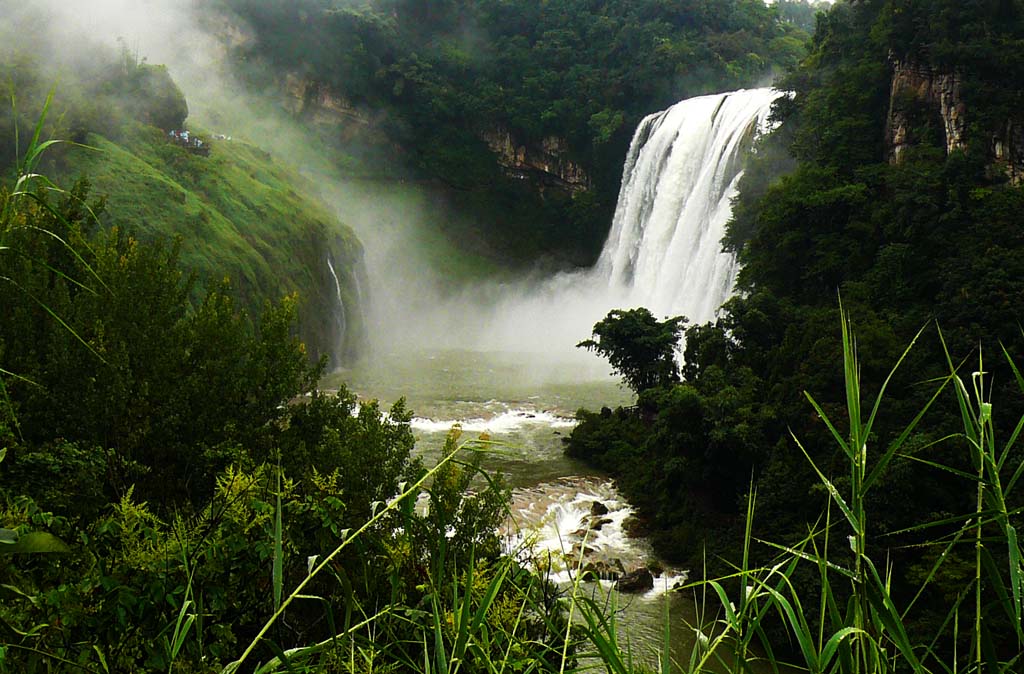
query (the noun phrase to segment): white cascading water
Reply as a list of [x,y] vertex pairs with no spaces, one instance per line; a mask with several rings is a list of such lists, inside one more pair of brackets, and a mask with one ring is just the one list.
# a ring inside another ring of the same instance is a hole
[[684,314],[695,323],[709,321],[732,292],[737,270],[736,258],[720,248],[741,173],[742,154],[750,150],[755,133],[766,126],[772,103],[782,94],[766,87],[687,99],[664,111],[649,116],[640,123],[628,154],[613,226],[594,273],[606,282],[611,295],[635,306],[645,306],[657,315]]
[[342,354],[347,335],[347,323],[346,310],[339,278],[332,263],[331,255],[328,254],[326,261],[330,273],[334,281],[338,306],[335,315],[337,335],[335,342],[335,353],[331,354],[334,367],[340,366],[342,359]]
[[[612,309],[648,308],[658,318],[683,314],[694,324],[710,321],[732,292],[738,268],[735,256],[722,250],[721,243],[741,174],[744,153],[749,152],[757,132],[766,130],[772,103],[784,94],[768,87],[692,98],[644,119],[636,130],[624,167],[623,178],[612,227],[596,266],[587,272],[562,274],[539,285],[497,288],[497,298],[484,299],[494,307],[481,323],[484,327],[476,345],[485,349],[531,351],[572,357],[576,343],[588,336],[592,326]],[[460,298],[460,310],[472,304]]]

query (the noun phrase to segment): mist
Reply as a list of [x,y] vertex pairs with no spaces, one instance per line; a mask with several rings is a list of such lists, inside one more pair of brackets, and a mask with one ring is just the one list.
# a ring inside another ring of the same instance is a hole
[[[244,22],[212,12],[205,3],[168,0],[92,0],[75,4],[59,0],[34,1],[30,13],[47,15],[47,20],[33,24],[35,52],[49,61],[55,80],[86,67],[101,54],[108,57],[123,49],[147,63],[165,65],[189,102],[189,125],[250,142],[298,169],[341,221],[353,228],[364,247],[368,281],[361,313],[369,332],[369,357],[391,351],[449,349],[540,353],[578,363],[596,377],[606,376],[608,367],[574,345],[590,336],[590,327],[616,305],[594,290],[594,281],[584,272],[560,274],[552,279],[536,273],[514,278],[508,271],[496,269],[496,278],[459,286],[445,268],[460,255],[458,245],[445,240],[436,218],[452,216],[439,213],[431,186],[359,179],[343,173],[319,146],[313,134],[283,109],[281,91],[253,91],[231,72],[227,49],[250,39]],[[8,12],[4,32],[19,31],[29,12]]]

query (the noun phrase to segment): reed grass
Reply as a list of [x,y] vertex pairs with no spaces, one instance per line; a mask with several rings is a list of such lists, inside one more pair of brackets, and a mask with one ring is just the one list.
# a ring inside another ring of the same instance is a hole
[[[74,196],[58,186],[38,169],[46,151],[62,143],[90,149],[83,145],[60,139],[43,139],[43,133],[56,90],[56,84],[48,93],[37,119],[28,145],[22,153],[19,143],[17,100],[12,89],[10,99],[15,127],[16,163],[14,185],[10,188],[0,186],[0,281],[11,284],[33,299],[42,310],[48,314],[99,359],[104,360],[66,321],[44,302],[37,298],[14,278],[5,273],[4,256],[24,254],[16,240],[21,233],[37,234],[57,241],[87,273],[90,282],[80,281],[53,267],[44,259],[35,261],[59,277],[88,292],[97,293],[90,283],[94,282],[97,287],[106,289],[106,285],[74,246],[53,229],[36,225],[35,218],[28,216],[33,208],[44,212],[69,231],[71,227],[64,215],[49,200],[48,196],[55,195],[67,198]],[[9,404],[3,378],[9,377],[32,383],[19,374],[0,369],[0,385],[5,403]],[[80,203],[85,211],[95,219],[95,215],[87,203]]]

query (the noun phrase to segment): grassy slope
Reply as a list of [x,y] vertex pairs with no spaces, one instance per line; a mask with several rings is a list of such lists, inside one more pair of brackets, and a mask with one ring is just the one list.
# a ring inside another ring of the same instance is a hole
[[507,252],[489,248],[476,217],[459,208],[452,190],[439,182],[409,180],[400,169],[391,179],[373,162],[382,161],[382,148],[360,146],[357,152],[337,141],[339,127],[332,125],[321,126],[314,122],[307,126],[300,124],[274,98],[245,96],[230,92],[237,97],[225,99],[219,91],[213,101],[198,94],[190,98],[190,119],[212,129],[223,130],[237,138],[258,139],[259,146],[277,157],[284,157],[322,187],[327,199],[338,204],[339,216],[359,233],[360,238],[369,248],[374,242],[372,237],[397,238],[406,252],[415,251],[417,258],[442,275],[453,288],[486,279],[514,274],[514,267],[506,262]]
[[336,306],[333,283],[325,262],[328,250],[332,251],[344,286],[342,290],[346,305],[353,306],[356,298],[349,285],[362,255],[361,246],[350,229],[338,222],[321,202],[308,196],[316,191],[314,186],[258,148],[240,141],[213,141],[210,157],[197,156],[165,141],[160,131],[147,127],[135,127],[119,144],[93,134],[88,141],[97,151],[76,151],[69,157],[69,174],[84,174],[92,181],[94,193],[108,196],[107,224],[135,230],[144,237],[182,237],[182,263],[198,275],[199,288],[224,277],[230,278],[245,305],[256,310],[264,299],[278,298],[295,290],[302,296],[301,334],[315,353],[330,352],[332,320],[323,320]]

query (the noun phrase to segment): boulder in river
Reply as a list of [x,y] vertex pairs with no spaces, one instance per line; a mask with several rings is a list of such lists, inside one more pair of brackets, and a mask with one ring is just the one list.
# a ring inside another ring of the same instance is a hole
[[585,581],[608,580],[617,580],[620,575],[618,568],[608,562],[599,560],[589,562],[582,568],[582,579]]
[[628,593],[638,593],[645,592],[653,588],[653,577],[650,571],[644,567],[633,571],[619,578],[616,584],[616,588],[619,592]]
[[583,556],[590,555],[595,551],[593,547],[588,546],[584,546],[580,543],[574,543],[571,549],[571,555],[574,559],[578,559],[581,555],[581,551]]
[[592,504],[590,512],[592,516],[596,517],[600,517],[605,515],[609,513],[609,509],[604,503],[595,500]]
[[629,515],[623,522],[623,529],[628,537],[633,538],[637,538],[646,537],[650,532],[650,528],[647,522],[641,518],[635,515]]
[[610,524],[613,520],[609,518],[604,518],[592,517],[590,520],[590,529],[599,531],[606,524]]

